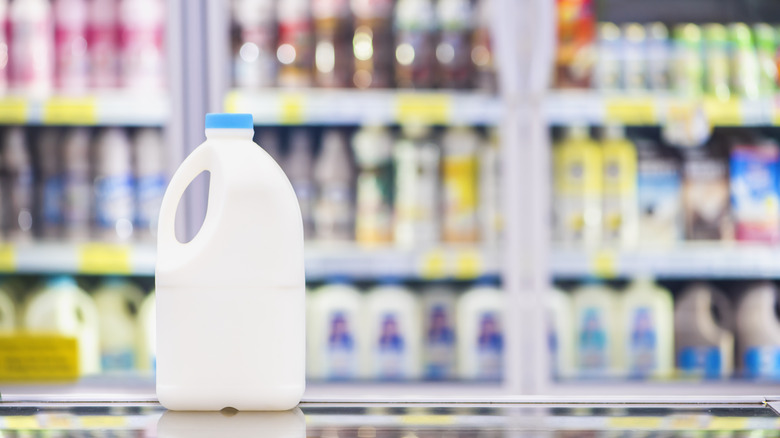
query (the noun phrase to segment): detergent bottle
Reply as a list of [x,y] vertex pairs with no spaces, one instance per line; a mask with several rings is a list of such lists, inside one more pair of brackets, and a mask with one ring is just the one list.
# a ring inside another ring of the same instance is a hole
[[[205,121],[206,140],[185,159],[172,177],[161,206],[158,233],[156,274],[157,336],[157,395],[162,405],[173,410],[219,410],[230,407],[240,410],[288,410],[298,405],[305,386],[305,288],[302,217],[293,187],[281,168],[261,147],[252,141],[254,133],[252,116],[248,114],[208,114]],[[186,188],[200,173],[211,172],[207,211],[201,228],[189,242],[181,243],[175,236],[175,213]]]

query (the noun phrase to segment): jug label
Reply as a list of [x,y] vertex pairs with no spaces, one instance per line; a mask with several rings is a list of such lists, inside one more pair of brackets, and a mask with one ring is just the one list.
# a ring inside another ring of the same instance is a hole
[[405,373],[406,349],[406,343],[401,330],[400,331],[397,315],[390,313],[384,315],[381,321],[380,336],[378,340],[377,353],[378,374],[381,379],[399,379],[404,377]]
[[329,329],[328,340],[325,350],[325,365],[327,378],[334,380],[340,380],[354,378],[357,372],[357,352],[355,346],[355,337],[352,330],[353,326],[349,318],[342,312],[333,312],[329,318]]
[[679,366],[682,371],[687,374],[701,375],[707,378],[721,378],[722,360],[721,354],[718,348],[713,346],[701,346],[699,347],[689,347],[683,348],[679,354]]
[[428,317],[429,325],[426,330],[425,344],[426,364],[426,374],[428,378],[436,380],[451,377],[454,371],[454,348],[455,338],[454,331],[451,324],[451,315],[448,314],[444,306],[437,305],[431,308]]
[[763,346],[759,347],[754,347],[747,349],[744,358],[746,377],[759,378],[776,378],[780,377],[780,347],[772,346]]
[[656,367],[656,353],[657,335],[652,313],[649,308],[644,307],[636,309],[631,324],[629,351],[630,365],[629,369],[632,375],[637,375],[641,376],[652,372]]
[[503,370],[503,337],[501,323],[499,315],[495,312],[484,312],[481,316],[479,322],[479,331],[477,343],[478,373],[478,378],[484,380],[498,380],[502,378]]

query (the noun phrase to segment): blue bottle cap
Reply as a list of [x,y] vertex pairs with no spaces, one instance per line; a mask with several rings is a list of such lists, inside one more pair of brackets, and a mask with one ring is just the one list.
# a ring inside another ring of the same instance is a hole
[[476,286],[483,287],[499,287],[501,282],[500,276],[493,274],[488,274],[477,277],[473,282],[473,286],[478,287]]
[[205,118],[205,129],[253,129],[253,118],[251,114],[223,113],[208,113]]
[[47,286],[50,288],[71,287],[76,285],[75,279],[72,277],[64,275],[59,275],[51,277],[47,280]]

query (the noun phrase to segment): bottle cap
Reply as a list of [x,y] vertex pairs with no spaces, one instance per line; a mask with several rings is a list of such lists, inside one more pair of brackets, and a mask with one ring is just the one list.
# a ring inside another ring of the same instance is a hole
[[206,115],[205,122],[205,129],[253,129],[253,118],[251,114],[216,113],[210,113]]

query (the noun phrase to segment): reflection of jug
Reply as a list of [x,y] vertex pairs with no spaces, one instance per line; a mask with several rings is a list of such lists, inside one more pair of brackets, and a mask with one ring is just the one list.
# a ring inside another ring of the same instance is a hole
[[770,282],[762,282],[751,285],[742,295],[738,305],[736,318],[737,330],[738,361],[741,371],[745,376],[753,378],[780,378],[780,323],[778,319],[778,289]]
[[[280,167],[261,147],[252,142],[254,132],[252,117],[247,114],[211,114],[206,117],[206,140],[186,158],[174,175],[164,197],[159,222],[156,275],[157,333],[157,396],[165,407],[176,410],[217,410],[228,407],[244,410],[285,410],[293,408],[300,401],[305,385],[305,284],[303,258],[303,229],[300,209],[292,186]],[[191,241],[182,244],[175,236],[175,217],[178,204],[189,184],[200,174],[209,171],[210,181],[207,212],[201,228]]]
[[191,438],[223,436],[237,438],[249,437],[306,438],[306,424],[304,415],[299,408],[287,411],[268,412],[234,411],[208,412],[182,412],[168,411],[163,414],[157,424],[157,437],[162,438],[175,438],[182,437]]
[[730,376],[733,369],[734,336],[731,330],[733,326],[733,317],[729,300],[723,293],[706,283],[694,283],[686,288],[676,303],[674,314],[675,336],[675,344],[678,368],[685,374],[699,377],[718,378]]

